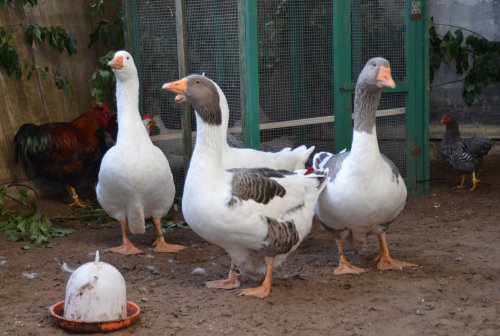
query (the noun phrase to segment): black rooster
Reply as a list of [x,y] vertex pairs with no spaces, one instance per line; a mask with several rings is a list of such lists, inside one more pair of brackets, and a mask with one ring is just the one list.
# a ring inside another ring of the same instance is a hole
[[492,145],[492,141],[486,137],[478,136],[464,139],[460,138],[460,134],[458,122],[448,116],[443,115],[441,119],[441,123],[446,125],[446,131],[438,149],[439,159],[446,165],[451,168],[456,170],[462,174],[461,184],[456,188],[463,188],[466,174],[472,173],[472,179],[473,185],[471,191],[476,189],[479,181],[476,177],[476,172],[480,169],[484,155],[488,153]]

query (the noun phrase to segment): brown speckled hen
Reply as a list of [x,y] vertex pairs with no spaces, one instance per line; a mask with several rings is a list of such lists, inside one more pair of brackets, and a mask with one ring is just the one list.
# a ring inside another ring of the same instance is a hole
[[466,174],[472,173],[472,180],[473,184],[470,190],[472,191],[476,189],[479,181],[476,176],[476,172],[480,169],[484,155],[488,153],[492,145],[492,141],[486,137],[480,136],[475,136],[471,138],[460,138],[459,126],[457,120],[450,118],[449,116],[443,115],[441,119],[441,123],[446,125],[446,131],[438,149],[439,159],[446,165],[451,168],[456,170],[462,174],[461,184],[456,188],[463,188]]

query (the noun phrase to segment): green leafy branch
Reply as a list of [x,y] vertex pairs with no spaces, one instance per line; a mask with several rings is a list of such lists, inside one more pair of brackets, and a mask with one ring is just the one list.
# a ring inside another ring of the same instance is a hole
[[[443,37],[438,36],[435,28],[435,24],[431,18],[429,30],[431,52],[430,61],[430,82],[434,80],[435,73],[443,62],[447,66],[455,65],[455,70],[458,75],[465,75],[464,78],[453,82],[464,81],[462,95],[466,104],[470,106],[474,101],[477,95],[482,94],[482,87],[500,82],[500,41],[490,41],[478,34],[468,29],[457,27],[453,33],[450,29]],[[472,33],[464,39],[463,29]],[[432,86],[434,87],[450,83],[445,83]]]
[[[29,47],[33,47],[34,40],[40,43],[48,43],[53,50],[61,54],[66,50],[70,56],[76,52],[76,41],[70,32],[58,26],[54,27],[42,27],[32,21],[26,24],[13,24],[4,26],[0,26],[0,64],[5,70],[9,77],[22,78],[24,68],[25,80],[31,80],[34,71],[39,71],[44,79],[50,71],[48,67],[40,66],[26,59],[21,63],[19,59],[19,55],[15,46],[13,37],[9,30],[14,27],[26,27],[25,40]],[[54,85],[67,96],[73,91],[68,79],[58,68],[51,71],[54,81]],[[22,1],[25,3],[29,2],[36,5],[36,1]],[[0,4],[10,3],[10,1],[4,2]]]
[[116,80],[114,75],[111,69],[108,65],[109,61],[113,58],[114,52],[110,51],[104,56],[99,59],[99,66],[95,72],[91,75],[91,80],[95,82],[95,87],[91,88],[91,93],[92,101],[100,105],[103,102],[110,102],[114,101],[115,97],[114,92],[114,84]]
[[[0,230],[5,232],[5,234],[9,236],[11,241],[16,241],[23,240],[27,237],[32,245],[24,245],[22,249],[33,249],[38,246],[45,247],[53,247],[53,245],[49,245],[49,239],[53,237],[65,236],[74,232],[72,229],[62,229],[54,226],[49,218],[39,212],[38,207],[39,198],[37,192],[29,186],[14,184],[4,185],[0,192],[0,205],[3,206],[6,197],[20,204],[31,211],[25,215],[17,211],[2,207],[0,211],[2,218],[0,222]],[[19,187],[19,199],[13,198],[7,194],[9,187]],[[28,196],[27,188],[31,189],[34,193],[36,197],[36,202],[32,202],[30,207],[27,202]]]
[[[89,48],[96,43],[100,41],[105,45],[115,49],[123,46],[124,38],[124,33],[123,8],[119,7],[118,13],[115,17],[110,19],[104,18],[99,22],[95,30],[91,33],[90,37]],[[105,4],[104,0],[100,0],[100,1],[91,5],[88,10],[89,14],[100,12],[101,14],[105,14]],[[109,3],[114,4],[118,2],[117,0],[110,0]]]
[[[124,44],[124,31],[123,8],[119,7],[117,15],[112,18],[103,17],[96,28],[90,36],[89,48],[99,42],[113,50],[122,49]],[[106,55],[102,56],[99,61],[99,67],[92,75],[91,80],[95,83],[95,87],[91,89],[91,94],[93,102],[100,104],[103,102],[113,102],[115,98],[114,91],[115,78],[110,67],[109,68],[108,63],[112,58],[115,51],[109,51]],[[106,1],[100,0],[90,6],[88,12],[91,13],[99,13],[103,16],[106,15],[106,8],[111,5],[118,3],[118,0],[110,0]]]
[[189,228],[189,226],[184,222],[175,221],[174,218],[174,213],[178,212],[181,208],[178,200],[175,200],[171,208],[166,216],[161,219],[162,229],[162,233],[167,233],[171,231],[176,228],[190,229]]
[[65,51],[66,49],[69,55],[76,53],[76,41],[70,32],[59,26],[53,27],[41,27],[37,24],[33,22],[29,22],[27,25],[26,34],[26,41],[30,47],[33,45],[33,41],[36,40],[42,43],[47,40],[50,45],[53,49],[61,54]]

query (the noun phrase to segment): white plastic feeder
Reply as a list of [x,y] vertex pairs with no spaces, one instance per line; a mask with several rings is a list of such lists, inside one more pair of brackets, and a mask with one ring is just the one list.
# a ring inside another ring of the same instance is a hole
[[95,261],[84,264],[74,271],[67,282],[66,290],[64,312],[64,318],[73,320],[99,322],[127,319],[126,285],[123,277],[117,269],[111,265],[107,263],[99,261],[99,252],[96,251]]

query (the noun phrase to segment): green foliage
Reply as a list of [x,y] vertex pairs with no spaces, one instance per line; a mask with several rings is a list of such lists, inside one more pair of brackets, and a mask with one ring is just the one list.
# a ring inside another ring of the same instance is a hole
[[174,213],[180,211],[180,205],[176,202],[174,202],[174,203],[168,214],[164,217],[163,217],[161,221],[162,225],[162,233],[166,233],[173,230],[173,229],[178,228],[189,229],[189,227],[186,223],[182,222],[175,221],[173,218]]
[[[90,37],[89,48],[98,42],[113,49],[119,49],[123,48],[124,42],[124,30],[123,9],[120,5],[117,15],[111,18],[103,17],[96,28],[91,34]],[[106,15],[106,6],[111,6],[119,2],[116,0],[108,0],[105,7],[105,0],[99,0],[99,2],[92,4],[89,8],[88,13],[101,13],[101,16]]]
[[114,85],[116,80],[114,75],[111,69],[108,65],[108,62],[113,58],[114,52],[110,51],[104,56],[99,59],[99,66],[97,70],[92,75],[91,80],[95,82],[95,87],[91,89],[92,101],[99,104],[103,102],[110,102],[114,101],[115,97],[114,92]]
[[[100,104],[103,102],[112,102],[115,100],[114,89],[116,79],[108,63],[112,58],[114,54],[114,50],[123,49],[124,45],[124,35],[123,8],[119,7],[117,15],[111,18],[103,17],[96,28],[90,36],[89,48],[99,42],[113,50],[100,58],[99,62],[100,64],[97,70],[92,75],[91,80],[95,83],[95,87],[91,89],[91,94],[93,102]],[[88,11],[90,13],[99,13],[103,16],[106,15],[106,8],[111,5],[118,3],[118,0],[110,0],[106,2],[103,0],[99,0],[98,2],[91,5]]]
[[[26,80],[31,80],[34,71],[39,71],[43,78],[46,78],[47,73],[52,73],[55,86],[67,96],[73,91],[67,77],[58,69],[49,71],[49,67],[45,67],[38,65],[27,59],[23,60],[22,67],[15,44],[21,42],[14,40],[9,29],[18,28],[26,28],[25,35],[25,41],[28,46],[32,48],[35,41],[39,43],[47,43],[56,52],[61,54],[66,50],[70,56],[76,52],[76,41],[73,37],[70,32],[59,26],[53,27],[42,27],[32,21],[26,24],[13,24],[5,26],[0,26],[0,66],[4,68],[9,77],[13,77],[17,79],[21,79],[24,72]],[[37,0],[22,0],[23,4],[29,3],[33,6],[37,5]],[[0,0],[0,5],[10,4],[13,0]]]
[[457,29],[452,33],[450,29],[442,38],[437,35],[434,22],[431,17],[429,31],[431,52],[430,59],[430,82],[434,80],[435,71],[437,71],[442,63],[450,67],[453,62],[457,75],[465,75],[462,96],[466,104],[470,106],[474,101],[477,95],[481,94],[483,86],[500,82],[500,41],[490,41],[473,32],[464,39],[463,29]]
[[12,45],[12,37],[4,27],[0,27],[0,64],[6,71],[9,76],[13,76],[14,75],[16,79],[22,78],[22,71],[21,66],[19,62],[19,56],[17,51]]
[[[31,207],[27,205],[28,193],[26,189],[22,187],[18,189],[19,193],[19,198],[17,202],[32,210],[27,214],[21,214],[20,212],[2,207],[0,209],[0,214],[3,218],[0,222],[0,230],[5,232],[5,234],[9,236],[11,241],[18,241],[26,238],[30,241],[31,245],[25,245],[22,249],[33,249],[37,247],[53,247],[53,245],[49,245],[49,239],[53,237],[65,236],[75,231],[71,229],[62,229],[53,225],[49,218],[42,214],[38,211],[36,202],[32,202]],[[10,196],[6,195],[10,186],[4,185],[0,192],[0,206],[3,206],[5,198]]]
[[29,46],[32,46],[35,39],[40,42],[44,43],[46,39],[52,49],[62,54],[66,49],[69,55],[76,53],[76,41],[73,37],[70,32],[66,30],[59,26],[46,28],[47,27],[41,27],[37,24],[33,22],[29,22],[27,25],[26,34],[26,41]]
[[[91,33],[90,37],[89,48],[93,45],[99,41],[105,45],[115,49],[123,46],[124,39],[123,20],[123,10],[120,6],[117,16],[111,19],[104,19],[99,21],[98,25],[95,30]],[[100,8],[105,8],[102,4]],[[104,9],[100,12],[104,13]],[[103,3],[102,0],[99,2]]]

